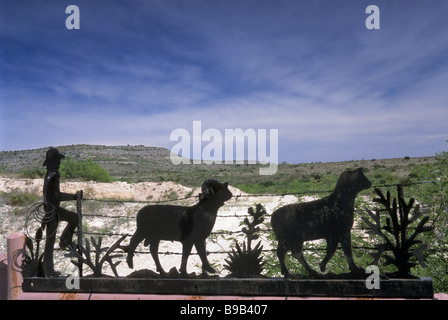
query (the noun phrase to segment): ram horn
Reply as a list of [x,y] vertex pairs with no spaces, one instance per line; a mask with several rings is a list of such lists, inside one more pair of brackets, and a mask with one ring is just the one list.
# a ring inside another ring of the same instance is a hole
[[201,188],[204,198],[212,198],[214,195],[215,189],[225,187],[227,186],[226,183],[223,183],[219,181],[216,179],[208,179],[204,181]]

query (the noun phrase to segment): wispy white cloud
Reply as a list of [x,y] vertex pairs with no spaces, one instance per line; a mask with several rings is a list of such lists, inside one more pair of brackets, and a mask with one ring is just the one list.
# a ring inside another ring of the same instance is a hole
[[[81,1],[82,17],[81,33],[75,34],[53,28],[58,16],[52,4],[47,4],[49,22],[32,18],[32,9],[23,12],[13,5],[8,6],[32,21],[7,19],[8,25],[2,34],[6,44],[0,62],[5,81],[0,82],[3,128],[2,149],[20,149],[36,146],[81,143],[170,145],[169,134],[176,128],[190,128],[193,120],[201,120],[205,128],[275,128],[279,129],[280,161],[323,161],[359,158],[431,154],[444,146],[448,115],[446,86],[448,66],[446,59],[448,29],[443,21],[448,9],[423,5],[400,7],[387,2],[381,3],[383,29],[369,32],[363,26],[363,6],[335,5],[331,2],[290,2],[284,5],[261,1],[240,3],[231,6],[226,2],[201,3],[156,1],[136,1],[127,5],[116,3],[103,9]],[[29,25],[37,22],[41,27],[31,33]],[[58,132],[49,138],[48,132]]]

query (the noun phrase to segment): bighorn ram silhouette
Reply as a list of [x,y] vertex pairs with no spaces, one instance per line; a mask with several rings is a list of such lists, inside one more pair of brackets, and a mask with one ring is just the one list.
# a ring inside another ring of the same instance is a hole
[[144,245],[149,245],[151,254],[156,264],[157,270],[160,274],[165,274],[158,258],[158,249],[160,240],[180,241],[183,247],[181,265],[180,271],[183,275],[187,274],[187,261],[193,245],[198,253],[202,262],[202,267],[203,273],[207,272],[214,273],[217,271],[208,263],[206,249],[206,239],[210,234],[214,226],[218,209],[223,206],[225,201],[231,199],[232,195],[228,188],[228,183],[223,183],[215,179],[207,179],[203,184],[199,202],[191,207],[172,205],[148,205],[139,210],[137,217],[137,229],[131,239],[128,250],[127,262],[130,268],[133,268],[133,257],[135,250],[139,243],[145,240]]
[[291,276],[285,263],[286,252],[291,249],[293,256],[299,260],[309,274],[316,276],[320,274],[309,266],[303,255],[303,242],[326,238],[327,246],[326,256],[320,264],[321,272],[325,271],[326,265],[336,251],[339,242],[348,261],[350,270],[355,273],[358,269],[353,260],[351,242],[351,232],[354,216],[354,202],[357,195],[360,191],[370,188],[371,183],[365,176],[361,168],[351,171],[346,171],[341,174],[334,189],[330,195],[321,199],[305,203],[291,204],[281,207],[274,212],[271,219],[271,224],[278,241],[277,254],[281,267],[282,274],[286,277]]

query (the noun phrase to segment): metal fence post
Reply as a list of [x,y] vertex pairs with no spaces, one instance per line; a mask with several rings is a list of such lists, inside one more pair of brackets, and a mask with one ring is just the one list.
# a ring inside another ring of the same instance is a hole
[[23,281],[22,272],[22,262],[24,258],[25,250],[25,235],[20,233],[16,233],[11,235],[7,237],[7,253],[8,257],[7,274],[7,296],[8,300],[17,300],[21,296],[22,292],[22,285]]

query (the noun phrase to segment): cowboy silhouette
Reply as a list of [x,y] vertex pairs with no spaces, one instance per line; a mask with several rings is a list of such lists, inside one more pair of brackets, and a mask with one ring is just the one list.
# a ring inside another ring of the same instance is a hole
[[[53,277],[61,275],[54,270],[54,266],[53,253],[57,229],[60,220],[66,221],[67,225],[60,236],[60,245],[61,249],[68,249],[72,244],[72,237],[75,229],[78,225],[78,214],[60,207],[60,201],[77,200],[77,194],[64,193],[60,191],[60,176],[59,169],[61,161],[65,156],[59,153],[58,149],[54,148],[50,148],[46,154],[46,158],[42,166],[47,166],[47,171],[44,180],[43,192],[44,200],[44,209],[46,213],[43,223],[43,228],[46,228],[46,239],[45,248],[42,265],[45,277]],[[82,198],[82,191],[80,191],[81,195]]]

